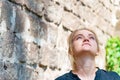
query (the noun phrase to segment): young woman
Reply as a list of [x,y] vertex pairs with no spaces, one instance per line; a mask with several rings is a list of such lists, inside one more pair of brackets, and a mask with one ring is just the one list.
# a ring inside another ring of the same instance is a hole
[[117,73],[113,72],[109,72],[102,69],[98,69],[100,68],[96,67],[95,62],[95,58],[99,51],[99,45],[98,40],[96,35],[92,30],[86,29],[80,29],[73,31],[69,37],[68,43],[69,45],[69,54],[71,57],[72,61],[72,65],[73,69],[68,73],[63,74],[65,75],[60,76],[54,80],[120,80],[120,76]]

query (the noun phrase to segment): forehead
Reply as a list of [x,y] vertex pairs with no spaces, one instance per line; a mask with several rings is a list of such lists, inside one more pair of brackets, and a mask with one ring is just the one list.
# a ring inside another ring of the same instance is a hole
[[91,31],[87,30],[77,30],[74,34],[74,36],[77,36],[78,34],[87,35],[91,35],[95,36],[95,33]]

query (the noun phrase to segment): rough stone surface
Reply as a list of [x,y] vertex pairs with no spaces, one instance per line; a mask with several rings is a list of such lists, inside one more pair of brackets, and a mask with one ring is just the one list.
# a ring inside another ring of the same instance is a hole
[[0,80],[54,80],[57,76],[62,75],[62,74],[71,70],[71,66],[68,55],[68,51],[67,40],[68,36],[71,32],[72,31],[76,29],[86,27],[95,31],[98,36],[99,40],[100,48],[100,52],[96,60],[96,65],[101,68],[105,68],[105,46],[108,39],[113,36],[116,35],[120,36],[120,1],[118,0],[64,0],[0,0]]

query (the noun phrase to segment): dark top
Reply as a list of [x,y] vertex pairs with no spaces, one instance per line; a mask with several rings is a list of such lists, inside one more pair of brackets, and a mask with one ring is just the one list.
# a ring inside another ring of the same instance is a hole
[[[96,75],[94,80],[120,80],[120,76],[115,72],[110,71],[106,71],[102,69],[98,69],[96,72]],[[72,71],[71,71],[67,73],[61,76],[60,76],[54,80],[82,80],[80,79],[79,79],[77,75],[72,73]]]

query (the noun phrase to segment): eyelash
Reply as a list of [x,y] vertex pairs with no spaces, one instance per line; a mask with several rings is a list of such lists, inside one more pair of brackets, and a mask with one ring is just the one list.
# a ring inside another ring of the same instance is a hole
[[92,37],[89,37],[89,38],[94,40],[96,38]]
[[81,39],[83,38],[80,36],[76,38],[76,40]]
[[[81,39],[84,37],[80,36],[76,38],[76,40]],[[95,40],[95,38],[93,37],[89,37],[89,39],[91,39]]]

